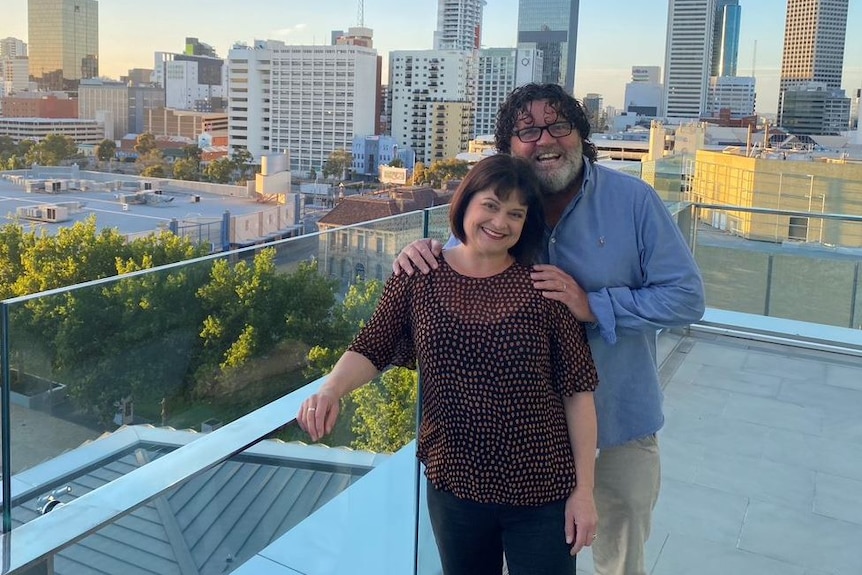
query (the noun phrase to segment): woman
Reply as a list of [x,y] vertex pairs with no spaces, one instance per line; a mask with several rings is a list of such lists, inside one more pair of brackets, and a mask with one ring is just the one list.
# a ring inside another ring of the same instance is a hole
[[592,496],[596,433],[593,392],[598,381],[583,328],[560,302],[552,301],[533,288],[529,268],[542,240],[544,226],[536,178],[525,161],[500,153],[478,162],[462,181],[450,204],[450,226],[461,244],[443,252],[438,269],[428,274],[391,276],[377,308],[319,391],[302,404],[296,420],[314,441],[331,432],[339,412],[339,401],[344,395],[369,381],[390,364],[413,366],[417,360],[423,380],[422,417],[418,441],[418,456],[426,468],[429,512],[445,575],[500,575],[504,550],[510,574],[569,575],[574,572],[574,555],[594,537],[597,519]]

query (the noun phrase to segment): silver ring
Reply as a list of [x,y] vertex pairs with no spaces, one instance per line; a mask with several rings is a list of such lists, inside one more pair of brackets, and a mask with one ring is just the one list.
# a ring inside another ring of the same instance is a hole
[[567,290],[567,286],[566,286],[565,282],[562,282],[562,291],[566,292],[565,291]]
[[308,410],[306,411],[316,411],[316,408],[312,407],[310,407],[306,409]]

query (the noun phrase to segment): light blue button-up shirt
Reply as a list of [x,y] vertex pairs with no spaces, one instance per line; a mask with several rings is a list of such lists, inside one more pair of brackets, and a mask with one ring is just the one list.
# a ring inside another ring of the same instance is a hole
[[598,321],[587,333],[600,382],[595,394],[600,449],[615,446],[656,433],[663,426],[662,397],[657,371],[655,342],[657,329],[689,324],[700,319],[704,311],[704,292],[701,276],[681,232],[657,193],[644,181],[585,160],[583,188],[566,208],[556,226],[546,231],[546,262],[557,266],[573,277],[588,294],[590,306]]

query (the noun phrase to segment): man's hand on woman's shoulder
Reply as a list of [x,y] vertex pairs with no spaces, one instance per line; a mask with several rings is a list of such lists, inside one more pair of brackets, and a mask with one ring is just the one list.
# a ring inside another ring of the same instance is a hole
[[438,267],[437,257],[442,253],[442,245],[439,241],[427,238],[414,241],[405,247],[401,251],[393,262],[392,267],[394,275],[399,275],[403,272],[411,276],[417,269],[421,274],[426,274]]

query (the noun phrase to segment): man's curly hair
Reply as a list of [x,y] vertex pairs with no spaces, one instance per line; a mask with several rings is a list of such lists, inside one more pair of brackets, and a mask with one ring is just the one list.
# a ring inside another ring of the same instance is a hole
[[503,153],[511,153],[511,141],[519,116],[528,111],[529,104],[537,100],[546,100],[564,119],[569,121],[578,132],[583,142],[583,155],[593,163],[597,158],[597,152],[594,144],[589,141],[590,129],[590,124],[584,109],[577,99],[566,93],[560,85],[554,84],[542,84],[530,83],[516,88],[501,105],[497,114],[496,128],[494,136],[497,149]]

